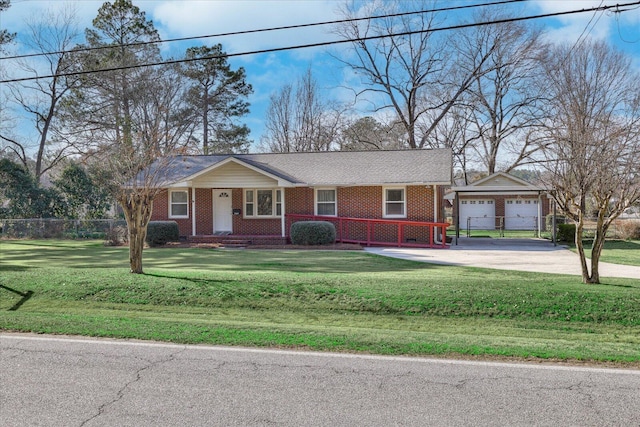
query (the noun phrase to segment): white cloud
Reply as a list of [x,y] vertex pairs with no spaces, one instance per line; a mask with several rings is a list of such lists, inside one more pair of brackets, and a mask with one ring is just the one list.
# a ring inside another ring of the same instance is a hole
[[[589,37],[601,40],[611,39],[617,36],[619,19],[624,27],[636,28],[640,20],[640,9],[636,7],[636,9],[622,8],[619,13],[616,9],[610,9],[606,11],[592,11],[563,15],[552,18],[551,25],[547,25],[547,39],[557,42],[573,43],[581,37]],[[620,0],[535,0],[529,4],[543,14],[569,11],[575,11],[619,4]]]
[[[158,2],[152,11],[153,19],[175,37],[218,34],[318,22],[336,19],[333,10],[336,2],[326,1],[255,1],[191,0],[189,1],[166,1]],[[249,51],[310,43],[331,39],[324,26],[316,26],[308,28],[274,31],[207,39],[207,44],[222,43],[224,48],[228,53]]]

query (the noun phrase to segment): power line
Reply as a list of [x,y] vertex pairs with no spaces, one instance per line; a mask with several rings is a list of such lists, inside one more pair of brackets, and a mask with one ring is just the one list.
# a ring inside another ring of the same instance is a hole
[[[311,27],[329,25],[366,20],[389,18],[398,17],[416,14],[431,13],[460,10],[479,7],[491,6],[522,2],[528,0],[501,0],[496,2],[459,6],[455,6],[391,14],[359,18],[354,18],[339,20],[284,26],[263,28],[262,29],[246,30],[198,36],[193,36],[150,41],[129,43],[109,46],[89,47],[74,49],[73,52],[81,52],[113,48],[116,47],[130,47],[146,45],[181,41],[198,40],[208,38],[222,37],[251,34],[265,32],[294,29],[307,28]],[[0,57],[0,60],[9,59],[16,59],[68,53],[70,51],[53,51],[44,53],[37,53]]]
[[604,11],[609,9],[634,5],[640,5],[640,0],[630,3],[607,6],[602,6],[578,10],[566,11],[512,18],[507,18],[498,20],[456,25],[444,27],[398,33],[364,37],[360,38],[322,42],[291,46],[234,53],[193,58],[162,61],[153,63],[139,64],[107,68],[98,70],[91,70],[13,79],[0,80],[0,84],[5,83],[11,83],[58,77],[65,77],[140,68],[155,66],[166,65],[199,61],[277,52],[334,45],[373,40],[384,38],[406,36],[418,34],[444,31],[482,26],[499,24],[560,16],[597,11]]
[[628,44],[635,44],[640,42],[640,36],[638,39],[634,40],[627,40],[622,34],[622,32],[620,26],[620,21],[619,16],[622,12],[630,10],[635,10],[639,8],[640,8],[640,5],[634,8],[621,10],[622,9],[617,9],[611,12],[615,14],[615,18],[617,25],[618,35],[621,41]]
[[[605,12],[603,9],[595,22],[592,27],[591,24],[598,14],[598,11],[595,11],[593,15],[578,38],[569,51],[567,56],[572,52],[574,48],[580,47],[582,43],[582,39],[585,34],[588,36]],[[601,0],[600,5],[598,6],[602,6],[605,0]]]

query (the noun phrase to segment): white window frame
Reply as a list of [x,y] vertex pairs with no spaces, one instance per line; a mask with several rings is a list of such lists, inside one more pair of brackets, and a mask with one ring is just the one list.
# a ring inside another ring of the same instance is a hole
[[[180,189],[180,190],[177,189],[173,190],[169,190],[168,195],[168,217],[172,219],[187,218],[189,217],[189,191],[185,189],[185,190]],[[171,196],[175,193],[185,193],[187,197],[186,202],[174,203]],[[173,215],[173,205],[186,205],[186,215]]]
[[[281,213],[279,216],[278,211],[282,212],[282,190],[274,188],[245,188],[243,191],[243,218],[255,219],[281,218]],[[258,191],[271,191],[272,205],[271,214],[267,215],[258,215]],[[247,215],[247,204],[249,203],[253,204],[253,215]],[[247,202],[247,192],[253,192],[253,202]]]
[[[325,216],[331,216],[335,217],[338,215],[337,196],[337,188],[333,187],[322,187],[314,189],[314,214],[319,216],[318,209],[318,203],[327,204],[333,204],[334,208],[334,215],[322,215]],[[318,202],[318,191],[334,191],[334,202]]]
[[[407,192],[406,187],[383,187],[383,207],[382,205],[383,213],[383,218],[407,218]],[[397,201],[387,201],[387,192],[390,190],[402,190],[403,199],[402,201],[403,210],[403,214],[387,214],[387,203],[400,203]]]

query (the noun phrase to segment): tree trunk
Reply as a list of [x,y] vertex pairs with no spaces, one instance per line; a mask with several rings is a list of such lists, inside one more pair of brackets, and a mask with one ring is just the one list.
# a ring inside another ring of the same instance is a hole
[[594,284],[600,284],[599,271],[599,262],[606,238],[606,234],[608,227],[605,223],[603,216],[604,208],[600,210],[597,221],[596,230],[591,252],[591,275],[589,283]]
[[147,230],[147,226],[151,216],[152,210],[153,196],[144,192],[140,193],[131,192],[133,193],[122,194],[118,196],[118,200],[123,209],[128,228],[129,246],[130,273],[139,274],[143,274],[142,257]]
[[208,124],[209,119],[208,115],[209,105],[209,96],[208,87],[205,87],[204,89],[202,118],[203,120],[203,155],[209,155],[209,145],[208,130],[209,122]]
[[586,284],[590,283],[591,278],[588,267],[587,261],[584,250],[584,246],[582,241],[583,237],[583,233],[584,221],[582,213],[580,213],[576,225],[575,242],[577,251],[580,259],[582,275],[582,282]]

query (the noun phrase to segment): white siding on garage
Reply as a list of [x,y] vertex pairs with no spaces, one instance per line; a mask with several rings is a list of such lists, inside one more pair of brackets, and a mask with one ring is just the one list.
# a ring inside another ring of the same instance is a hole
[[467,229],[468,219],[470,229],[491,230],[495,228],[495,205],[493,199],[462,199],[460,202],[460,229]]
[[533,230],[537,229],[538,205],[538,200],[534,199],[507,199],[505,202],[505,230]]
[[206,174],[200,176],[193,181],[193,186],[200,188],[273,188],[277,186],[277,181],[265,175],[237,163],[230,162]]

